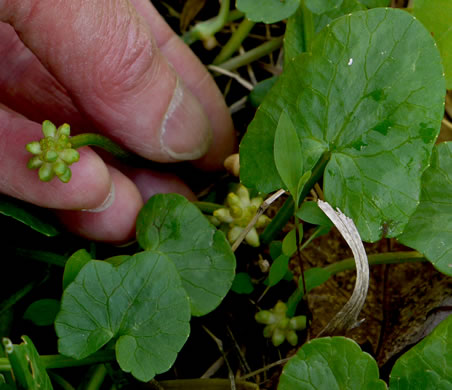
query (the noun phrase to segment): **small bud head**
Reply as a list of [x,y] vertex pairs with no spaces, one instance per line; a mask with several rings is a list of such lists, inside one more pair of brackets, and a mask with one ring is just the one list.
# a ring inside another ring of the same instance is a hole
[[70,128],[69,124],[65,123],[60,126],[59,127],[57,132],[57,136],[59,137],[63,135],[68,136],[70,135]]
[[58,161],[53,164],[53,169],[55,174],[59,177],[65,175],[68,169],[69,169],[66,164],[62,161]]
[[233,226],[229,231],[227,235],[228,239],[231,244],[235,242],[243,230],[243,228],[238,226]]
[[40,143],[38,141],[34,141],[29,143],[26,145],[26,150],[31,153],[36,155],[41,153],[42,151]]
[[56,133],[57,130],[54,124],[48,120],[45,120],[42,125],[42,130],[45,137],[54,137]]
[[306,328],[306,316],[297,316],[290,319],[289,327],[294,330],[302,330]]
[[44,154],[43,158],[44,160],[45,161],[51,163],[56,161],[58,157],[58,153],[54,150],[47,150]]
[[39,156],[34,156],[28,161],[27,166],[30,169],[36,169],[42,166],[43,162],[40,158]]
[[242,207],[242,204],[239,197],[234,193],[230,192],[232,193],[228,193],[226,201],[229,206],[231,207],[233,206],[237,206]]
[[55,175],[53,169],[53,167],[51,163],[44,163],[39,169],[38,174],[41,181],[47,182],[51,180],[54,176]]
[[73,149],[64,149],[59,155],[62,160],[69,165],[70,165],[78,161],[79,161],[80,156],[77,150]]
[[276,322],[276,318],[275,315],[268,310],[262,310],[255,314],[255,320],[259,323],[268,325]]
[[286,333],[286,338],[289,343],[293,346],[296,346],[298,343],[298,336],[295,331],[291,330],[287,332]]
[[233,204],[230,208],[230,213],[233,218],[239,218],[243,215],[243,211],[241,207],[234,205]]
[[245,238],[246,242],[251,246],[255,247],[259,247],[260,243],[259,236],[255,228],[253,227],[248,233]]
[[229,209],[225,208],[222,208],[218,209],[213,212],[213,216],[215,217],[222,222],[227,223],[232,223],[234,220],[230,213]]
[[273,334],[275,329],[275,325],[271,324],[264,327],[263,332],[263,336],[266,338],[268,338],[272,337]]
[[255,226],[257,227],[255,228],[265,228],[271,221],[271,219],[267,216],[265,215],[261,215],[258,219]]
[[68,167],[67,169],[64,174],[63,174],[57,177],[64,183],[66,183],[70,181],[72,174],[71,170]]
[[275,347],[277,347],[283,343],[285,339],[285,336],[284,331],[278,328],[276,328],[273,333],[272,338],[272,342]]
[[273,309],[275,313],[285,314],[287,310],[287,305],[283,302],[282,301],[278,301],[274,307]]

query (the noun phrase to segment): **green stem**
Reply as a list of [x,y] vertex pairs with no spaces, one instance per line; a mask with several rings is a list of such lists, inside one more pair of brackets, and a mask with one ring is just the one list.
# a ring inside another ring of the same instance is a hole
[[226,23],[228,19],[229,12],[230,6],[230,0],[222,0],[219,13],[217,16],[209,20],[196,24],[191,30],[184,34],[182,38],[184,42],[188,45],[190,45],[200,39],[206,39],[212,36],[223,28]]
[[218,55],[213,61],[213,65],[217,65],[229,59],[240,47],[243,41],[248,35],[256,23],[246,18],[240,23],[240,24],[236,31],[232,34],[230,38]]
[[219,208],[223,208],[226,206],[218,204],[209,202],[196,201],[192,203],[199,208],[202,212],[207,214],[211,214],[216,210],[221,209]]
[[310,52],[311,48],[311,44],[315,33],[314,28],[314,24],[312,14],[310,10],[305,6],[305,2],[303,0],[301,5],[302,9],[303,19],[303,26],[304,44],[305,46],[303,51],[306,52]]
[[59,375],[55,373],[52,371],[48,371],[48,374],[52,381],[53,382],[57,384],[64,390],[75,390],[75,388],[67,381]]
[[75,149],[85,146],[92,146],[99,147],[105,150],[111,154],[115,157],[121,160],[132,160],[137,158],[135,155],[123,149],[123,148],[107,137],[99,134],[93,133],[83,133],[70,138],[71,145]]
[[224,63],[220,64],[221,68],[228,70],[234,70],[240,67],[251,63],[255,61],[281,47],[283,42],[283,37],[279,37],[268,41],[261,45],[255,48],[248,51],[242,55],[237,56],[232,58]]
[[15,251],[16,255],[26,258],[39,261],[58,266],[63,267],[66,265],[67,257],[57,254],[50,252],[36,250],[32,250],[23,248],[16,248]]
[[[63,368],[80,366],[89,365],[97,363],[107,362],[111,361],[115,359],[115,352],[112,350],[105,350],[103,351],[99,351],[95,353],[84,359],[77,360],[66,356],[60,355],[46,355],[40,356],[41,361],[46,369],[59,368]],[[9,372],[11,368],[8,358],[0,358],[0,372]]]
[[105,364],[98,364],[95,369],[94,372],[85,388],[85,390],[99,390],[101,387],[107,374],[107,370]]
[[[292,197],[289,197],[268,226],[260,236],[261,242],[264,244],[269,244],[282,229],[293,215],[295,210]],[[306,183],[300,195],[300,200],[304,199],[315,184],[319,181],[330,158],[330,152],[325,152],[314,167],[311,176]]]
[[[412,251],[408,252],[390,252],[378,254],[370,255],[368,257],[368,261],[370,266],[382,264],[397,264],[411,262],[417,262],[426,261],[425,257],[417,251]],[[352,257],[344,260],[331,264],[323,268],[326,270],[332,275],[334,275],[340,272],[348,270],[352,270],[356,268],[355,261]]]

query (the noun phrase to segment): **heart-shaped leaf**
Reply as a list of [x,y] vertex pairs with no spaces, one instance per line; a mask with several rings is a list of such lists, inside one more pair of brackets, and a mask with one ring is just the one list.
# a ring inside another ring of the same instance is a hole
[[440,271],[452,277],[452,142],[448,142],[437,145],[432,154],[431,166],[425,172],[422,178],[422,189],[420,203],[416,211],[412,216],[403,233],[398,239],[402,243],[419,251]]
[[400,357],[396,362],[391,372],[390,379],[390,390],[403,390],[407,389],[414,390],[425,390],[429,389],[436,390],[446,390],[452,388],[452,345],[451,341],[452,337],[452,316],[449,316],[436,327],[432,333]]
[[141,210],[137,220],[137,236],[139,244],[144,248],[162,253],[169,257],[175,264],[191,302],[192,314],[198,316],[206,314],[217,307],[229,290],[235,275],[235,258],[230,246],[223,233],[211,225],[198,208],[181,195],[173,194],[159,194],[152,197]]
[[300,0],[259,0],[259,4],[258,7],[255,0],[237,0],[236,5],[239,10],[245,13],[247,18],[255,22],[274,23],[286,18],[293,14],[297,9],[300,3]]
[[385,382],[379,379],[378,367],[375,361],[369,354],[362,352],[358,344],[352,340],[342,337],[327,337],[313,340],[303,345],[284,367],[277,390],[303,390],[320,389],[337,390],[341,389],[354,390],[382,390],[387,388]]
[[131,372],[138,380],[147,381],[153,378],[155,374],[167,371],[174,362],[177,354],[184,344],[189,334],[190,306],[186,292],[182,287],[178,273],[173,263],[163,255],[148,250],[134,255],[117,267],[107,262],[92,260],[82,268],[75,279],[64,291],[60,310],[55,322],[56,331],[59,338],[58,345],[60,353],[80,360],[94,353],[112,339],[116,339],[116,357],[121,368],[127,372]]
[[452,22],[452,2],[449,0],[415,0],[414,2],[413,13],[426,27],[431,33],[438,45],[442,57],[447,83],[447,89],[452,89],[452,30],[451,26]]
[[283,187],[272,157],[275,130],[283,109],[288,113],[299,135],[305,171],[312,170],[322,155],[330,156],[324,175],[325,199],[354,220],[363,239],[371,242],[380,239],[385,229],[388,237],[399,236],[417,206],[420,192],[420,179],[429,162],[431,151],[439,130],[443,111],[445,87],[439,53],[430,34],[415,18],[401,10],[377,8],[348,15],[335,20],[316,35],[312,43],[312,52],[301,54],[289,63],[282,75],[265,99],[248,129],[240,147],[241,180],[246,185],[267,193]]

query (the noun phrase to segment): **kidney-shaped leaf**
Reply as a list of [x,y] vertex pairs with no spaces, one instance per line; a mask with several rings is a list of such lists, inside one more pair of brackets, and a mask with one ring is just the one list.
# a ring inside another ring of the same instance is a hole
[[431,165],[425,172],[422,178],[421,202],[406,227],[402,235],[398,238],[400,242],[419,251],[440,271],[452,277],[452,142],[439,144],[433,151]]
[[251,20],[256,22],[273,23],[277,22],[290,16],[296,11],[300,3],[300,0],[259,0],[259,4],[257,5],[255,0],[237,0],[236,4],[238,9],[246,14],[246,17]]
[[223,233],[211,225],[198,208],[181,195],[173,194],[159,194],[154,196],[148,201],[139,214],[137,222],[137,236],[139,244],[146,249],[150,249],[163,253],[173,261],[181,277],[183,286],[186,290],[190,299],[192,308],[192,314],[197,316],[206,314],[218,306],[231,287],[235,274],[235,258],[230,246]]
[[77,359],[81,359],[92,354],[112,339],[116,339],[116,358],[123,371],[130,372],[139,380],[147,381],[153,378],[155,374],[167,371],[174,362],[177,354],[184,344],[189,334],[190,306],[186,292],[182,287],[178,273],[173,263],[162,255],[151,251],[145,251],[132,256],[117,267],[102,261],[92,260],[82,268],[75,279],[64,291],[60,310],[55,322],[56,331],[59,338],[58,344],[59,352]]
[[311,170],[325,152],[330,157],[324,176],[325,199],[353,219],[364,241],[375,241],[381,238],[383,230],[390,238],[399,235],[417,206],[420,192],[420,179],[429,162],[431,151],[438,133],[442,116],[445,87],[439,53],[430,34],[415,18],[401,10],[377,8],[348,15],[335,20],[316,35],[312,44],[312,53],[303,53],[290,62],[282,75],[262,104],[243,139],[240,150],[241,178],[245,185],[267,193],[282,187],[282,183],[272,159],[275,130],[283,109],[288,113],[300,137],[305,172]]
[[415,0],[414,2],[413,13],[431,32],[437,43],[442,57],[447,83],[447,89],[452,89],[452,13],[452,2],[449,0]]
[[385,382],[380,380],[377,363],[369,354],[362,352],[357,343],[350,339],[342,337],[326,337],[312,340],[301,347],[295,356],[291,358],[284,367],[277,390],[305,390],[320,389],[337,390],[341,389],[354,390],[382,390],[387,388]]
[[390,379],[390,390],[447,390],[452,388],[452,345],[451,341],[452,337],[452,316],[450,316],[439,324],[431,334],[399,358],[396,362],[391,372]]

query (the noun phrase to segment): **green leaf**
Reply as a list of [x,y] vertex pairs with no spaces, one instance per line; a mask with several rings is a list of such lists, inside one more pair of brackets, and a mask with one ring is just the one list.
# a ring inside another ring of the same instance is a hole
[[332,10],[341,6],[343,0],[304,0],[306,6],[312,13],[317,14],[321,14]]
[[31,340],[28,336],[21,336],[23,341],[20,345],[13,344],[9,339],[5,338],[3,339],[6,355],[11,365],[15,381],[19,388],[30,390],[52,390],[53,388],[45,368],[35,347]]
[[425,25],[425,27],[430,31],[436,42],[441,53],[445,73],[447,89],[452,89],[452,30],[451,26],[452,20],[452,2],[449,0],[414,0],[413,14]]
[[42,299],[32,303],[26,310],[24,314],[24,319],[30,320],[35,324],[39,326],[43,326],[52,325],[58,312],[60,308],[60,301],[53,299]]
[[436,327],[432,333],[400,357],[396,362],[391,372],[390,379],[390,390],[447,390],[452,388],[452,345],[451,341],[452,337],[452,316],[449,316]]
[[54,224],[48,222],[52,219],[49,211],[16,199],[5,196],[0,196],[0,214],[2,214],[13,218],[19,221],[45,236],[52,237],[58,235],[59,231]]
[[303,161],[301,153],[301,145],[296,131],[288,115],[283,111],[279,119],[275,134],[274,147],[274,158],[276,167],[282,180],[294,199],[295,201],[296,199],[298,187],[298,183],[304,172],[303,169]]
[[140,245],[144,248],[153,250],[166,255],[174,262],[182,280],[182,284],[190,298],[193,315],[198,316],[206,314],[217,307],[229,290],[235,275],[235,258],[230,246],[223,233],[211,225],[198,208],[182,196],[175,194],[160,194],[152,197],[141,210],[137,220],[137,238]]
[[268,285],[271,287],[275,285],[281,281],[287,273],[290,257],[283,254],[282,254],[273,262],[270,268],[268,279]]
[[378,378],[378,367],[375,361],[369,354],[362,352],[359,346],[355,341],[342,337],[328,337],[315,339],[303,345],[296,354],[285,366],[281,375],[278,390],[305,390],[320,389],[337,390],[341,389],[352,390],[382,390],[387,388],[386,384]]
[[306,201],[301,205],[300,209],[295,212],[296,216],[302,220],[311,224],[328,227],[332,227],[334,225],[331,221],[319,207],[318,208],[317,202],[311,201]]
[[389,7],[391,3],[391,0],[360,0],[360,2],[369,8],[384,7]]
[[251,278],[249,274],[245,272],[239,272],[241,273],[237,273],[233,281],[231,288],[232,291],[239,294],[250,294],[253,292],[254,288]]
[[[296,234],[296,228],[294,228],[288,232],[284,238],[282,242],[282,253],[287,256],[291,257],[297,251]],[[298,231],[299,229],[299,240],[298,245],[300,244],[303,237],[303,225],[299,223]]]
[[239,10],[245,13],[247,18],[255,22],[274,23],[287,18],[295,12],[300,4],[300,0],[260,0],[258,7],[255,0],[237,0],[236,5]]
[[355,0],[343,0],[340,6],[335,7],[323,13],[313,15],[315,30],[315,32],[318,32],[334,20],[340,17],[348,14],[354,12],[367,9],[359,1]]
[[173,263],[163,255],[149,250],[134,255],[117,267],[102,261],[92,260],[83,267],[75,279],[64,291],[60,311],[55,322],[55,327],[58,337],[58,348],[60,353],[78,359],[84,358],[94,353],[112,339],[116,339],[116,357],[121,369],[131,374],[141,381],[147,381],[153,378],[155,374],[165,372],[172,366],[179,351],[185,343],[189,333],[190,309],[188,299]]
[[422,178],[422,189],[420,203],[414,214],[411,218],[403,233],[398,239],[402,243],[419,251],[440,271],[447,275],[452,276],[452,153],[452,142],[438,144],[433,151],[431,165],[425,172]]
[[264,98],[276,82],[279,76],[274,76],[267,79],[261,81],[255,85],[253,89],[248,96],[249,101],[252,106],[257,108],[262,102]]
[[78,274],[81,269],[92,259],[91,255],[84,249],[80,249],[70,256],[66,263],[64,268],[63,279],[63,291],[71,283],[72,283]]
[[377,8],[347,15],[335,20],[316,35],[312,44],[312,53],[303,53],[289,63],[282,75],[262,104],[242,141],[240,151],[241,179],[245,186],[267,193],[282,187],[282,181],[272,160],[275,129],[283,110],[289,115],[300,139],[304,170],[311,170],[325,152],[332,154],[323,174],[325,199],[353,219],[363,239],[372,242],[381,238],[385,225],[388,237],[395,237],[400,234],[417,206],[420,193],[420,179],[429,162],[431,152],[440,127],[443,110],[445,87],[438,51],[431,36],[420,23],[407,13],[401,10]]

